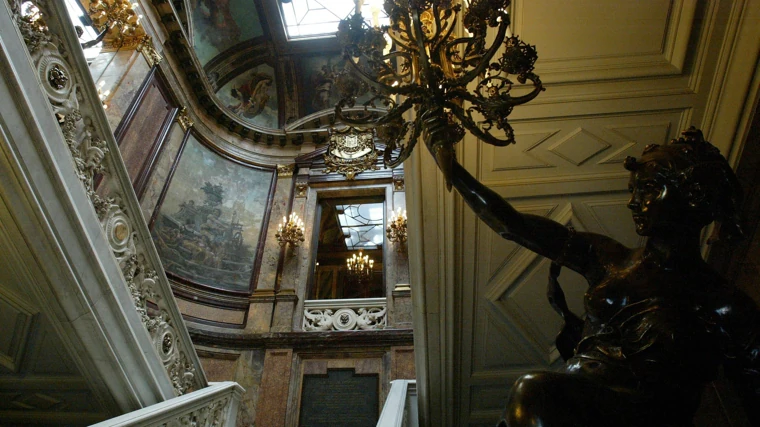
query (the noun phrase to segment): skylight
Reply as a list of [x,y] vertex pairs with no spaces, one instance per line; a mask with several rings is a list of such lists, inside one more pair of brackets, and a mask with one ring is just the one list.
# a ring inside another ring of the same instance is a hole
[[348,250],[351,251],[381,248],[384,240],[383,227],[383,212],[384,206],[381,201],[380,203],[345,204],[337,204],[335,207],[338,217],[338,221],[345,238],[345,242]]
[[[280,2],[283,17],[288,40],[312,38],[322,38],[334,36],[337,31],[339,22],[355,13],[357,0],[292,0],[288,3]],[[368,25],[375,26],[389,25],[390,21],[383,9],[382,0],[358,0],[358,7]]]

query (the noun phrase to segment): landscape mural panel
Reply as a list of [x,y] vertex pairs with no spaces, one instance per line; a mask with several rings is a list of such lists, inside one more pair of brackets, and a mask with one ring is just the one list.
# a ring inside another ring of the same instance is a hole
[[226,159],[204,146],[191,134],[183,151],[174,175],[170,182],[151,232],[165,269],[169,273],[192,282],[233,291],[249,291],[259,241],[262,237],[263,223],[268,206],[269,196],[275,172],[244,165]]

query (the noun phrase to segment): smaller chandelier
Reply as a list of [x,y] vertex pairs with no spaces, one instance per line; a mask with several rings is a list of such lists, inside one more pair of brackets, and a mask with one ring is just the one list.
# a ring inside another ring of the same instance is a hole
[[390,223],[386,229],[386,234],[389,241],[393,242],[404,243],[407,239],[407,219],[406,210],[403,211],[399,208],[396,213],[391,219]]
[[293,247],[297,247],[299,243],[304,241],[304,233],[303,222],[295,213],[291,213],[289,217],[284,216],[281,223],[278,227],[277,233],[275,235],[280,245],[284,246],[290,243]]
[[374,260],[370,259],[368,255],[365,255],[360,251],[358,255],[354,254],[349,258],[346,259],[349,279],[362,283],[367,281],[371,276],[374,264]]

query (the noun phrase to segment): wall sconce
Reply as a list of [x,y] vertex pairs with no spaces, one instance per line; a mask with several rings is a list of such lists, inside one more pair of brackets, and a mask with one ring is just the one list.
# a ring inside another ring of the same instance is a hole
[[283,217],[282,223],[278,227],[278,231],[275,235],[281,247],[290,243],[293,247],[297,247],[299,243],[304,241],[304,233],[303,222],[295,213],[291,213],[289,217]]
[[386,234],[389,241],[403,243],[407,241],[407,219],[406,210],[402,211],[399,207],[396,214],[391,219],[390,223],[386,229]]

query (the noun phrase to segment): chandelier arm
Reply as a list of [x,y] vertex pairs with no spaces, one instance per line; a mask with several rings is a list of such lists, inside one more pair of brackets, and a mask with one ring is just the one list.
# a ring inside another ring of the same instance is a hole
[[351,64],[352,68],[363,81],[380,92],[393,95],[405,95],[412,94],[419,86],[415,84],[410,84],[403,86],[399,86],[395,87],[380,83],[372,79],[372,77],[367,74],[353,61],[349,59],[348,63]]
[[491,46],[481,59],[480,63],[474,68],[453,81],[452,86],[464,86],[468,83],[473,80],[485,70],[490,65],[490,61],[499,49],[505,37],[509,25],[506,17],[503,17],[493,44]]
[[424,36],[418,10],[412,10],[413,18],[412,20],[414,32],[416,33],[416,40],[420,58],[421,71],[424,75],[427,82],[428,89],[430,89],[432,93],[433,102],[437,101],[440,95],[436,89],[436,85],[434,81],[434,76],[430,66],[430,59],[424,44]]
[[[463,37],[457,38],[446,43],[445,48],[445,52],[448,56],[453,47],[462,44],[466,44],[470,45],[474,44],[478,40],[483,38],[479,36],[471,36],[469,37]],[[468,48],[465,49],[462,61],[451,61],[452,63],[457,64],[463,64],[466,60],[468,52]]]
[[[393,60],[399,57],[408,62],[408,66],[409,70],[412,68],[411,64],[414,58],[408,52],[400,51],[395,51],[383,56],[383,60]],[[405,73],[399,73],[393,70],[393,74],[401,80],[411,75],[412,75],[412,79],[410,83],[413,83],[414,81],[411,71],[408,71]]]
[[409,39],[404,40],[397,35],[400,34],[400,31],[390,30],[390,28],[387,32],[392,41],[396,43],[404,49],[408,51],[413,51],[412,45],[408,43],[413,40]]
[[398,157],[394,160],[392,160],[392,150],[387,150],[384,154],[384,163],[386,167],[395,168],[406,160],[412,153],[420,137],[422,128],[421,123],[421,115],[418,115],[412,125],[413,127],[411,134],[407,139],[405,146],[401,150]]
[[[470,118],[466,116],[461,108],[451,108],[453,104],[447,102],[447,106],[451,109],[455,116],[459,119],[460,123],[476,137],[486,143],[496,146],[506,146],[515,142],[513,136],[511,136],[508,139],[504,140],[495,137],[486,131],[481,130],[479,126]],[[505,129],[505,133],[508,135],[512,135],[512,128],[510,125],[509,129]]]
[[[446,41],[451,35],[455,28],[455,25],[447,26],[446,34],[442,37],[438,38],[438,40],[433,46],[433,50],[436,51],[440,49],[440,45]],[[458,13],[457,9],[452,12],[454,16],[453,20],[447,20],[447,24],[450,22],[456,22],[456,16]],[[437,20],[437,25],[439,25],[439,20]]]
[[414,105],[413,98],[407,98],[404,102],[395,106],[382,116],[376,119],[366,118],[368,119],[355,119],[348,117],[343,114],[342,107],[345,100],[339,101],[335,108],[335,115],[343,122],[350,125],[361,126],[365,126],[369,125],[376,126],[384,125],[392,121],[397,119],[410,108]]
[[508,104],[511,106],[521,105],[530,101],[537,97],[541,92],[545,90],[541,81],[539,77],[532,73],[528,73],[523,76],[518,76],[518,80],[523,84],[526,80],[530,80],[533,84],[533,90],[528,94],[516,97],[510,97]]

